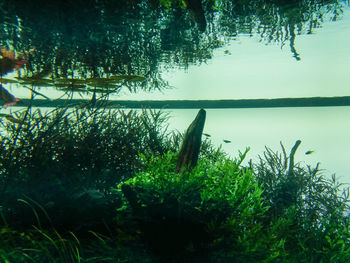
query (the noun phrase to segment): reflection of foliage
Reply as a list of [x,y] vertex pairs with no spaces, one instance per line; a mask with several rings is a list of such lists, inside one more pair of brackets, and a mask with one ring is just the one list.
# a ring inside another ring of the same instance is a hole
[[294,1],[258,0],[232,1],[216,0],[217,8],[221,10],[225,15],[220,16],[218,23],[219,30],[230,36],[234,36],[240,33],[246,33],[251,35],[256,33],[267,43],[276,41],[284,44],[289,41],[290,48],[293,55],[297,60],[301,59],[295,48],[295,41],[296,35],[306,33],[310,34],[314,32],[314,29],[320,27],[326,16],[333,20],[338,19],[342,10],[342,5],[337,1],[310,1],[306,0]]
[[[114,8],[105,4],[105,14],[101,14],[101,10],[88,1],[72,1],[74,2],[60,5],[52,5],[47,2],[42,2],[40,10],[34,5],[12,5],[13,3],[6,3],[9,17],[1,34],[2,42],[6,41],[8,45],[12,45],[18,50],[22,50],[24,46],[35,46],[38,51],[31,57],[31,63],[27,68],[29,72],[39,72],[47,66],[53,77],[80,77],[84,78],[95,77],[103,77],[107,74],[140,75],[145,76],[148,81],[139,85],[146,89],[161,88],[166,85],[157,72],[158,62],[148,54],[154,52],[151,48],[146,51],[141,40],[148,37],[146,33],[139,30],[138,20],[126,22],[128,17],[138,17],[139,9],[134,10],[126,4],[122,8],[115,4]],[[42,10],[48,15],[42,15]]]
[[[35,94],[43,96],[49,98],[44,95],[35,91],[33,87],[54,87],[59,90],[66,91],[66,93],[70,92],[82,92],[86,93],[91,92],[98,93],[102,93],[104,97],[112,93],[118,93],[122,87],[126,86],[130,92],[136,91],[135,86],[131,84],[141,83],[146,80],[143,76],[133,75],[112,75],[108,77],[100,78],[89,78],[85,79],[79,78],[59,78],[55,79],[41,78],[39,74],[29,77],[18,77],[16,80],[12,79],[0,78],[0,83],[4,83],[18,84],[24,86],[29,89]],[[6,102],[13,102],[9,99],[6,100],[4,95],[0,97],[2,99]],[[6,93],[2,92],[1,95]]]
[[9,72],[11,72],[15,69],[19,69],[23,67],[28,61],[20,57],[16,57],[14,52],[6,49],[7,48],[0,48],[0,77],[1,77]]
[[213,49],[222,45],[233,36],[245,33],[258,34],[267,42],[278,41],[283,44],[289,40],[293,55],[299,59],[294,43],[297,34],[310,33],[322,23],[326,14],[332,15],[334,20],[338,18],[342,10],[338,1],[296,1],[292,4],[287,5],[279,1],[266,0],[254,1],[222,1],[202,0],[207,27],[203,34],[203,28],[193,16],[194,11],[189,9],[193,1],[172,1],[173,6],[168,5],[171,1],[158,1],[154,0],[116,1],[99,1],[97,5],[94,1],[67,1],[57,4],[39,0],[24,4],[19,1],[5,1],[0,8],[0,44],[19,50],[27,50],[35,45],[37,52],[31,56],[31,64],[27,66],[27,74],[40,71],[47,66],[53,77],[105,77],[111,74],[133,74],[145,76],[147,80],[141,86],[146,89],[161,88],[167,84],[160,77],[161,61],[167,62],[167,66],[181,66],[186,67],[191,63],[203,62],[211,58]]

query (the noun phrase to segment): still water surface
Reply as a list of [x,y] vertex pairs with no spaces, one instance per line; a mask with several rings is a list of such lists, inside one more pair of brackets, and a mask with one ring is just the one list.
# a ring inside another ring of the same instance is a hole
[[[349,96],[350,70],[350,9],[346,5],[341,20],[335,22],[327,20],[314,34],[299,35],[295,42],[295,47],[300,55],[300,60],[294,59],[287,44],[281,47],[281,43],[264,44],[259,37],[242,34],[223,47],[215,50],[212,59],[206,63],[198,65],[191,65],[187,70],[171,70],[164,72],[163,76],[169,83],[172,89],[150,92],[139,92],[133,95],[131,99],[174,100],[250,99],[271,98],[279,98]],[[130,93],[124,92],[119,99],[130,99]]]
[[[349,160],[350,162],[350,107],[316,107],[314,108],[280,108],[258,109],[216,109],[207,110],[207,117],[205,125],[204,132],[211,135],[210,137],[214,144],[221,145],[224,150],[233,157],[238,156],[238,150],[243,151],[248,147],[251,148],[246,160],[252,159],[257,160],[258,155],[262,155],[266,145],[273,150],[281,152],[280,141],[282,142],[288,152],[299,138],[302,142],[296,154],[296,161],[314,167],[318,161],[325,177],[335,173],[342,183],[350,183]],[[169,113],[172,116],[169,128],[183,131],[193,119],[197,112],[196,110],[177,110]],[[304,153],[310,150],[315,152],[307,156]],[[230,140],[232,143],[224,143],[223,140]]]
[[[200,99],[231,99],[336,96],[349,96],[350,69],[350,11],[347,7],[341,20],[336,22],[327,22],[318,30],[317,34],[303,35],[298,38],[295,44],[301,55],[301,61],[294,60],[287,46],[282,48],[278,45],[265,45],[259,42],[256,38],[242,35],[238,40],[231,41],[228,46],[216,50],[213,58],[209,63],[198,66],[191,66],[186,70],[175,70],[165,73],[166,77],[173,89],[160,92],[146,93],[136,93],[133,99],[148,99],[152,100],[183,99],[195,100]],[[221,145],[226,152],[233,156],[237,156],[238,150],[243,151],[248,145],[251,149],[246,159],[257,159],[258,155],[263,153],[265,145],[280,152],[280,140],[289,150],[299,138],[302,142],[295,159],[307,165],[315,166],[317,162],[322,163],[320,167],[326,175],[336,174],[343,183],[350,183],[350,107],[321,107],[305,108],[243,109],[227,109],[207,110],[207,119],[204,132],[210,134],[212,142],[217,146]],[[169,128],[184,131],[196,114],[197,110],[174,110],[170,112],[171,119]],[[313,150],[314,154],[304,155],[308,150]],[[126,99],[130,98],[126,92],[121,98]],[[233,143],[223,143],[224,138]]]
[[[32,64],[24,69],[23,75],[43,74],[44,70],[48,69],[46,78],[58,79],[72,76],[76,78],[101,77],[119,74],[144,76],[148,82],[140,88],[134,83],[131,94],[126,88],[110,96],[110,100],[192,100],[245,99],[349,96],[350,40],[350,13],[348,1],[338,1],[342,3],[342,9],[332,11],[332,4],[319,7],[310,5],[310,11],[301,14],[310,18],[301,19],[297,9],[290,7],[273,7],[271,11],[251,10],[252,14],[233,13],[232,17],[221,16],[209,10],[206,14],[207,26],[198,26],[184,10],[163,13],[151,8],[146,12],[140,12],[127,6],[110,8],[89,7],[77,17],[72,16],[61,10],[55,10],[55,16],[35,15],[35,10],[19,8],[13,15],[5,10],[1,19],[5,18],[0,36],[0,45],[19,50],[29,50],[33,45],[37,50],[32,59]],[[204,132],[210,134],[213,142],[216,146],[222,145],[223,149],[233,156],[247,147],[252,147],[247,159],[254,159],[263,152],[265,144],[274,150],[280,150],[280,140],[289,150],[299,138],[302,142],[295,158],[313,166],[319,161],[326,174],[336,173],[344,183],[350,183],[350,170],[348,166],[350,159],[350,107],[314,107],[310,108],[238,109],[207,110],[207,119]],[[198,110],[172,110],[168,128],[183,131],[193,119]],[[15,96],[21,99],[30,97],[31,91],[15,84],[2,84]],[[63,91],[41,86],[37,90],[51,98],[62,96]],[[74,98],[91,98],[91,92],[74,92]],[[19,72],[9,73],[5,78],[15,78]],[[9,113],[15,109],[2,109],[1,113]],[[316,151],[310,155],[303,154],[310,150]],[[224,138],[232,143],[223,143]],[[276,12],[277,16],[269,17]],[[267,35],[271,32],[272,39]],[[176,18],[180,13],[181,19]],[[338,15],[334,18],[335,11]]]

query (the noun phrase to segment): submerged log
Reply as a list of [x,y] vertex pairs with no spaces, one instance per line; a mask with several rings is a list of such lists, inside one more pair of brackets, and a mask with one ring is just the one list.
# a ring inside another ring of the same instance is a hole
[[201,142],[201,138],[204,126],[206,116],[206,112],[204,109],[200,109],[194,121],[190,125],[187,130],[184,136],[177,163],[176,170],[177,173],[181,172],[185,169],[192,169],[196,166],[198,159]]

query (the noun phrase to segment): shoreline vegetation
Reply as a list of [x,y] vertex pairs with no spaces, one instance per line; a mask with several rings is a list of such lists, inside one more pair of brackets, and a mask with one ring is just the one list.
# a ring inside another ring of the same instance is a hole
[[[295,98],[258,99],[219,100],[110,100],[101,102],[97,102],[89,105],[93,107],[98,107],[103,103],[104,106],[110,108],[129,108],[138,109],[142,108],[159,109],[199,109],[203,108],[207,109],[240,108],[268,108],[291,107],[327,107],[350,106],[350,96],[341,96],[339,97],[317,97]],[[21,99],[21,102],[13,106],[21,107],[29,105],[35,107],[73,107],[80,104],[89,103],[89,100],[79,99],[68,99],[52,100],[52,101],[41,99],[37,99],[33,100],[29,99]]]
[[284,262],[288,263],[305,262],[350,262],[349,189],[342,189],[342,185],[333,175],[330,180],[323,176],[319,166],[313,167],[303,165],[293,158],[301,141],[297,141],[289,153],[282,143],[280,153],[267,148],[256,163],[242,164],[249,149],[238,153],[237,157],[231,159],[221,150],[213,147],[207,137],[202,140],[197,165],[191,170],[177,168],[180,145],[185,135],[178,132],[170,132],[165,129],[168,118],[161,111],[149,110],[126,110],[78,108],[74,110],[59,108],[43,113],[30,107],[15,116],[17,121],[2,119],[0,123],[5,132],[1,134],[0,165],[0,260],[7,263],[36,262],[64,263],[135,262],[173,263]]
[[[341,18],[343,4],[335,0],[296,1],[258,0],[227,1],[223,0],[82,0],[57,2],[16,0],[0,2],[0,33],[1,59],[0,76],[21,68],[17,80],[0,78],[0,94],[5,106],[24,107],[0,115],[0,262],[9,263],[230,263],[242,262],[263,263],[350,263],[350,194],[336,178],[324,175],[318,164],[314,168],[294,159],[300,140],[289,150],[281,143],[280,152],[266,148],[257,161],[242,165],[249,148],[230,158],[223,150],[212,145],[210,139],[188,129],[188,139],[196,144],[181,154],[180,145],[187,145],[184,133],[167,130],[168,114],[151,109],[129,110],[120,107],[172,108],[180,106],[180,101],[153,102],[109,101],[110,96],[125,88],[131,92],[161,90],[169,86],[162,76],[163,70],[187,67],[210,61],[216,49],[243,34],[256,34],[263,43],[288,44],[295,60],[302,59],[294,45],[300,34],[314,34],[328,18],[334,21]],[[187,108],[211,108],[226,105],[230,107],[270,107],[341,106],[350,105],[350,97],[327,98],[290,98],[269,100],[183,101]],[[73,93],[84,96],[92,95],[91,100],[52,100],[41,92],[40,87],[53,87],[64,91],[68,98],[73,98]],[[15,98],[4,86],[12,83],[31,91],[32,100]],[[203,131],[205,115],[203,110],[193,126],[196,131]],[[178,161],[181,155],[195,165],[190,171]],[[199,152],[198,158],[188,158],[187,152]]]

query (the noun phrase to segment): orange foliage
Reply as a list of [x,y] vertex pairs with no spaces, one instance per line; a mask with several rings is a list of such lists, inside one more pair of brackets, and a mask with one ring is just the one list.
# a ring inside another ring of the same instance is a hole
[[5,48],[1,48],[0,51],[0,56],[1,54],[2,58],[0,58],[0,75],[4,75],[8,73],[14,71],[12,70],[17,70],[21,68],[26,64],[28,63],[28,60],[21,58],[22,57],[17,58],[15,57],[15,53]]

